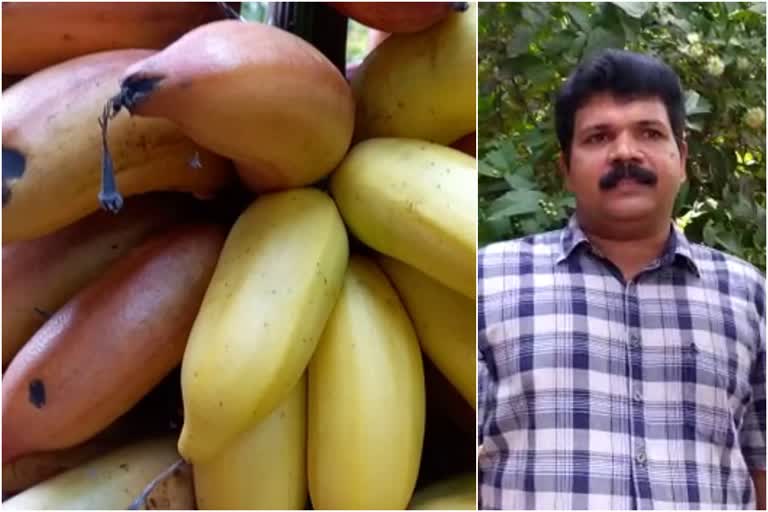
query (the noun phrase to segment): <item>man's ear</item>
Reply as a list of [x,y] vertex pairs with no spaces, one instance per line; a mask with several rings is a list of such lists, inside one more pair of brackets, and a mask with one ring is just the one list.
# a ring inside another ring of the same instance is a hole
[[687,166],[688,148],[686,140],[682,140],[679,145],[680,159],[680,183],[684,183],[687,179]]
[[568,160],[566,155],[561,151],[559,155],[558,166],[566,187],[567,191],[574,192],[571,188],[570,177],[568,166]]

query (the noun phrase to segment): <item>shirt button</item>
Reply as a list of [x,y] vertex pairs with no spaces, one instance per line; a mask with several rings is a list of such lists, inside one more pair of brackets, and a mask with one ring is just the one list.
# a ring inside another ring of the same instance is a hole
[[635,348],[639,348],[641,344],[641,342],[640,337],[636,334],[632,334],[630,337],[630,341],[631,345]]
[[638,402],[641,402],[642,400],[642,394],[640,390],[639,389],[634,391],[634,400]]
[[646,460],[646,456],[645,452],[641,450],[636,456],[636,460],[638,463],[642,465],[645,464]]

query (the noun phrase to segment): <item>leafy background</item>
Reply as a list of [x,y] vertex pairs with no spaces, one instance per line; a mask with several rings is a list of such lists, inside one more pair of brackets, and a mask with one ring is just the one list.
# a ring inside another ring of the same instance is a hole
[[674,68],[680,76],[685,90],[689,152],[688,182],[680,191],[673,216],[690,239],[742,257],[765,272],[766,258],[765,147],[765,3],[489,3],[479,4],[479,96],[478,100],[480,180],[479,217],[479,245],[562,227],[573,210],[576,201],[563,189],[557,166],[558,150],[551,102],[559,86],[582,58],[599,49],[614,47],[655,54]]

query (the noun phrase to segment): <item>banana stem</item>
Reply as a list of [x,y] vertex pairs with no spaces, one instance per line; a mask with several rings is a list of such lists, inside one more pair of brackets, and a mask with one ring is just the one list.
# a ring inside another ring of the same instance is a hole
[[163,79],[159,77],[138,77],[131,75],[122,82],[120,92],[108,100],[98,121],[101,129],[102,143],[102,171],[101,188],[98,194],[98,198],[102,208],[115,214],[119,212],[123,204],[123,199],[117,188],[114,172],[114,166],[107,140],[107,132],[109,121],[117,115],[124,106],[129,111],[139,102],[151,93],[155,85]]
[[173,475],[179,475],[184,472],[190,473],[190,466],[181,458],[180,458],[149,483],[138,497],[129,505],[128,510],[140,510],[149,509],[148,499],[152,494],[156,487],[164,481]]
[[101,188],[98,194],[99,203],[103,209],[116,214],[122,208],[123,202],[123,198],[117,189],[112,158],[108,147],[107,138],[107,128],[109,120],[117,114],[122,106],[112,98],[106,104],[102,114],[98,121],[101,129],[102,141],[102,167]]

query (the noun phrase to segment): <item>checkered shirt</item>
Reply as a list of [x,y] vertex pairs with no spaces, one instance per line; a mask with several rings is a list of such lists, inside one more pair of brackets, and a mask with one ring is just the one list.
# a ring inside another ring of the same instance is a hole
[[479,502],[482,509],[742,509],[756,506],[750,470],[765,468],[765,280],[759,270],[736,258],[691,242],[674,226],[662,255],[627,284],[616,267],[598,254],[573,218],[565,229],[486,246],[478,254],[479,436]]

